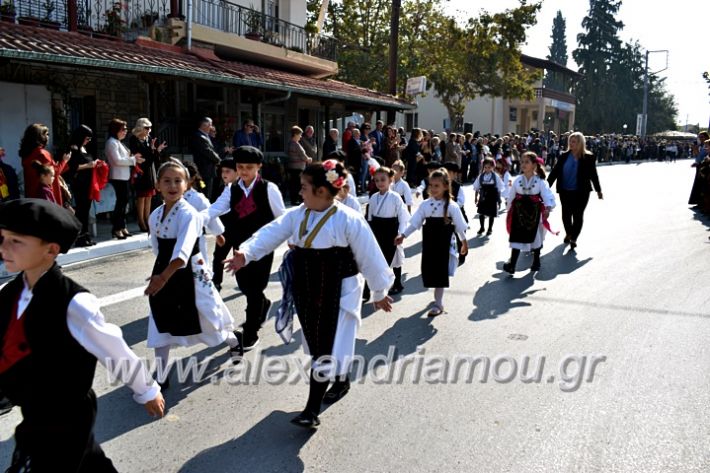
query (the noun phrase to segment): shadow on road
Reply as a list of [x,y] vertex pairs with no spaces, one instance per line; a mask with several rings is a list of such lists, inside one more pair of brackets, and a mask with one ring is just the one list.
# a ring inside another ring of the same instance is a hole
[[[565,254],[566,244],[559,244],[554,250],[547,254],[541,256],[541,269],[536,275],[535,279],[542,281],[549,281],[556,278],[557,276],[569,274],[579,269],[591,261],[591,257],[581,260],[577,259],[577,253],[573,250],[568,250]],[[529,268],[529,266],[522,266],[520,261],[518,263],[519,267]]]
[[[494,319],[503,314],[516,307],[524,307],[532,304],[521,300],[538,291],[538,290],[527,291],[534,284],[534,273],[527,273],[523,277],[515,278],[511,277],[508,273],[501,272],[494,275],[495,281],[488,281],[476,291],[473,300],[474,309],[468,319],[476,322],[489,319]],[[522,264],[519,260],[518,265]]]
[[296,473],[304,471],[303,461],[299,457],[300,451],[316,431],[303,429],[288,422],[298,413],[288,413],[281,411],[274,411],[241,436],[217,446],[209,448],[204,450],[188,461],[179,469],[179,473],[189,473],[208,472],[217,473],[224,472],[277,471],[283,473]]

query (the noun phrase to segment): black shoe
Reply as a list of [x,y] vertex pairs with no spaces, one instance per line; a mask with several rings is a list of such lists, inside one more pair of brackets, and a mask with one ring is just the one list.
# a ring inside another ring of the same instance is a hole
[[326,392],[323,399],[323,403],[328,404],[332,404],[338,401],[348,393],[350,388],[350,384],[349,380],[342,382],[335,382],[331,388]]
[[245,332],[243,336],[243,351],[249,351],[259,344],[259,336],[255,333],[249,332]]
[[487,236],[490,236],[492,233],[492,229],[488,229],[488,231],[486,233]]
[[219,283],[214,283],[214,280],[213,282],[214,286],[218,292],[220,292],[222,288],[221,284]]
[[570,240],[570,247],[573,251],[577,246],[577,245],[575,241]]
[[477,233],[477,235],[482,235],[484,232],[485,230],[482,226]]
[[509,262],[507,262],[503,264],[503,270],[507,272],[512,275],[515,273],[515,269],[511,263]]
[[235,365],[239,364],[242,360],[244,355],[243,334],[236,330],[233,332],[239,342],[238,346],[229,348],[229,353],[231,361]]
[[570,243],[570,239],[569,235],[566,235],[564,238],[563,242],[566,244]]
[[303,411],[302,413],[292,419],[290,422],[301,427],[306,428],[314,428],[320,425],[320,420],[317,416],[309,412]]
[[123,235],[126,237],[131,237],[134,235],[128,231],[128,230],[124,228],[122,231]]
[[388,295],[396,295],[400,294],[404,290],[403,286],[399,285],[400,286],[394,286],[388,291]]
[[535,263],[535,261],[531,266],[530,270],[534,272],[535,272],[539,271],[541,266],[539,262]]
[[116,231],[112,232],[113,237],[119,239],[119,240],[123,240],[127,238],[127,237],[123,232],[119,231]]

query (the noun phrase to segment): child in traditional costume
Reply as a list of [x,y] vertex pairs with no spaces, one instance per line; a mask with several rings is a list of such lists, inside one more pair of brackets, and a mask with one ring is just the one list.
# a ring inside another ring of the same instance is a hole
[[507,226],[511,251],[510,260],[503,265],[503,269],[510,274],[514,274],[517,260],[521,251],[533,251],[533,262],[530,271],[540,271],[540,255],[546,231],[552,232],[548,221],[549,213],[555,206],[555,198],[545,178],[544,161],[532,152],[525,152],[521,158],[521,167],[522,173],[514,181],[508,197],[508,205]]
[[[361,205],[357,198],[353,197],[350,191],[351,189],[350,185],[347,180],[341,189],[340,189],[336,198],[339,201],[344,205],[351,208],[357,211],[362,212]],[[350,176],[350,173],[347,174]]]
[[421,182],[419,186],[415,189],[415,193],[417,197],[421,196],[425,200],[429,198],[429,194],[428,187],[429,177],[433,172],[442,168],[443,166],[441,162],[437,161],[431,161],[426,164],[426,168],[427,176]]
[[148,324],[147,347],[155,349],[159,380],[166,388],[169,362],[169,350],[175,346],[190,346],[200,343],[210,346],[216,346],[226,342],[233,362],[238,364],[243,354],[240,332],[235,332],[233,318],[212,283],[210,270],[199,248],[199,240],[206,219],[183,198],[189,178],[187,169],[180,162],[168,161],[159,168],[157,187],[165,203],[152,212],[149,219],[151,245],[156,258],[149,284],[144,293],[149,296],[150,312]]
[[93,432],[97,406],[96,396],[92,388],[97,360],[106,365],[119,366],[120,379],[132,389],[134,401],[144,405],[151,416],[163,416],[164,402],[159,387],[151,378],[139,359],[126,344],[118,327],[105,321],[96,297],[62,273],[55,260],[58,255],[69,250],[81,230],[81,223],[66,209],[47,201],[36,199],[17,199],[0,205],[1,252],[7,270],[21,273],[0,290],[0,391],[22,410],[22,421],[15,429],[15,449],[8,472],[55,472],[108,473],[117,472],[95,439]]
[[[304,337],[304,349],[313,358],[309,396],[305,410],[291,421],[300,426],[313,427],[318,425],[322,401],[335,402],[348,392],[350,385],[347,374],[354,354],[355,341],[361,318],[361,297],[366,280],[372,291],[375,308],[391,311],[391,300],[385,293],[393,284],[394,276],[382,253],[372,232],[361,214],[335,201],[335,196],[343,185],[346,177],[345,168],[335,160],[327,160],[322,163],[308,165],[301,177],[301,193],[304,203],[264,227],[241,246],[228,263],[231,270],[239,272],[245,265],[271,254],[279,245],[288,240],[294,245],[293,251],[284,258],[292,264],[293,281],[292,295]],[[338,378],[326,394],[330,380]]]
[[485,230],[485,220],[488,216],[488,228],[487,235],[491,235],[493,223],[495,218],[498,214],[499,203],[501,198],[506,193],[506,187],[503,181],[495,171],[495,161],[491,158],[485,158],[483,161],[483,171],[476,179],[473,186],[475,191],[475,201],[480,221],[480,228],[477,234],[482,235]]
[[[395,238],[406,229],[409,218],[409,214],[400,195],[390,189],[395,172],[386,167],[380,167],[375,172],[373,178],[378,191],[370,197],[368,207],[367,218],[380,248],[388,263],[393,269],[396,281],[388,293],[392,295],[401,293],[404,289],[401,280],[402,265],[404,261],[404,252],[402,246],[394,243]],[[369,292],[366,286],[367,297]]]
[[404,164],[401,160],[397,160],[392,164],[392,169],[395,173],[394,180],[392,184],[392,190],[400,195],[406,206],[409,213],[411,213],[411,209],[413,202],[411,189],[408,183],[404,180],[404,176],[406,168]]
[[[465,234],[467,226],[459,207],[451,198],[448,172],[442,168],[431,173],[428,179],[428,186],[431,197],[421,203],[417,211],[413,214],[405,231],[397,237],[396,244],[401,245],[404,239],[421,227],[423,232],[422,245],[421,274],[424,286],[428,288],[435,288],[434,295],[434,306],[427,315],[431,317],[441,315],[444,311],[443,298],[444,288],[449,287],[449,277],[454,275],[458,264],[459,254],[465,254],[469,251]],[[457,236],[462,243],[461,250],[457,251]]]
[[[192,162],[186,162],[185,166],[189,174],[188,189],[184,195],[185,200],[199,212],[209,208],[210,203],[206,196],[198,190],[201,186],[202,178],[196,165]],[[207,221],[199,238],[200,253],[204,256],[208,268],[210,264],[208,258],[207,244],[205,231],[208,230],[214,235],[216,235],[216,246],[220,247],[225,244],[225,238],[223,235],[225,228],[220,219],[215,219]]]
[[[223,261],[231,254],[232,246],[235,239],[233,235],[235,215],[232,210],[218,217],[225,229],[223,233],[224,241],[223,245],[216,245],[213,254],[213,283],[217,290],[221,291],[223,279],[224,267]],[[236,169],[237,165],[235,160],[230,157],[222,160],[219,165],[219,170],[223,185],[222,189],[229,187],[239,178]]]
[[[231,212],[230,228],[228,233],[232,247],[236,250],[257,231],[284,213],[285,207],[281,193],[275,184],[262,178],[259,174],[263,161],[263,153],[253,146],[243,146],[236,149],[233,154],[239,179],[230,186],[225,187],[223,192],[207,211],[210,219]],[[258,333],[271,307],[271,302],[264,293],[269,281],[273,259],[273,253],[257,261],[253,262],[235,276],[240,290],[246,296],[246,321],[243,326],[244,344],[244,351],[252,350],[259,342]]]

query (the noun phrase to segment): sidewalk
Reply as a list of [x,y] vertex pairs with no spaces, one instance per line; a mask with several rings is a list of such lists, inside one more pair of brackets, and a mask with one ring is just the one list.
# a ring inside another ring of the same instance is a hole
[[[135,235],[124,240],[119,240],[112,237],[111,232],[111,224],[109,220],[105,219],[100,219],[96,222],[97,234],[94,239],[98,243],[94,246],[81,248],[73,248],[66,254],[61,254],[57,259],[58,264],[64,266],[88,261],[127,252],[150,248],[150,241],[147,233],[139,233],[139,229],[137,223],[133,222],[128,222],[127,229]],[[10,277],[14,274],[6,271],[4,263],[0,261],[0,281]],[[367,195],[361,195],[357,198],[363,206],[367,201]],[[292,207],[287,204],[287,209]]]

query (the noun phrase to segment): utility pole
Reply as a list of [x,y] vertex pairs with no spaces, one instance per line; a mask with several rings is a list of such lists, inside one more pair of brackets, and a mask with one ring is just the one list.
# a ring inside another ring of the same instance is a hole
[[[389,92],[392,96],[397,94],[398,44],[399,40],[399,22],[401,6],[401,0],[392,0],[392,6],[390,36],[389,65]],[[388,110],[387,115],[387,124],[394,124],[396,117],[396,111],[392,110]]]
[[655,74],[665,71],[668,67],[668,50],[660,50],[648,51],[647,49],[645,56],[645,64],[644,87],[642,114],[641,133],[641,137],[645,138],[647,133],[647,124],[648,102],[649,74],[648,68],[649,58],[650,53],[666,52],[666,65],[663,69],[656,71],[650,73]]

